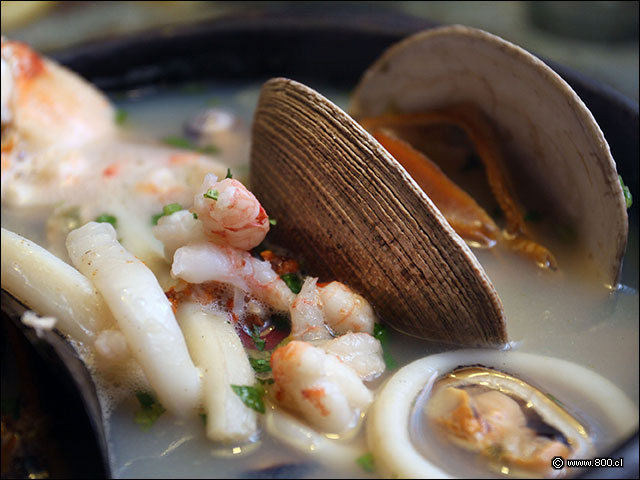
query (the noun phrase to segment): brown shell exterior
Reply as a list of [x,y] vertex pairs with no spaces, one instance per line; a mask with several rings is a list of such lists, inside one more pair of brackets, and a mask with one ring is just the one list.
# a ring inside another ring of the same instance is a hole
[[337,279],[349,285],[367,298],[383,321],[410,335],[461,345],[497,345],[507,341],[503,308],[495,290],[475,257],[433,204],[402,167],[363,129],[339,108],[311,89],[290,79],[271,79],[263,88],[254,119],[251,158],[251,188],[269,214],[279,221],[270,234],[273,240],[302,256],[308,271],[324,280]]

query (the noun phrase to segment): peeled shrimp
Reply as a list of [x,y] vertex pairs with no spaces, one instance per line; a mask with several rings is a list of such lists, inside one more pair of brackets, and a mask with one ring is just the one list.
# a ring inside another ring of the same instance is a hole
[[269,219],[265,211],[253,194],[241,183],[234,179],[227,179],[217,182],[217,176],[208,173],[205,178],[201,190],[194,196],[194,209],[198,216],[202,220],[206,233],[212,241],[220,245],[229,246],[244,250],[249,250],[262,242],[269,230]]
[[325,317],[323,311],[323,304],[316,285],[318,278],[307,277],[299,293],[290,307],[291,333],[294,339],[306,341],[327,340],[333,338],[325,323]]
[[115,133],[114,110],[104,95],[78,75],[39,55],[27,46],[19,42],[9,41],[3,38],[1,47],[2,65],[2,126],[9,124],[20,137],[34,147],[56,145],[61,148],[81,145],[90,141]]
[[372,335],[375,321],[375,315],[369,303],[361,296],[357,294],[340,282],[334,281],[319,289],[320,297],[322,301],[325,320],[328,326],[334,331],[339,334],[343,334],[350,331],[355,332],[364,332]]
[[320,346],[324,351],[337,357],[346,365],[350,367],[365,381],[369,381],[374,379],[384,372],[385,368],[382,347],[380,341],[366,333],[355,333],[349,332],[349,333],[333,339],[325,343]]
[[181,247],[192,241],[203,241],[205,238],[202,226],[202,222],[194,217],[192,213],[186,210],[182,210],[166,216],[161,217],[158,221],[157,225],[152,228],[154,236],[164,244],[165,259],[171,263],[176,250]]
[[294,340],[272,353],[271,362],[275,384],[274,391],[276,400],[281,404],[301,414],[310,423],[325,432],[342,433],[357,425],[360,415],[364,413],[373,400],[372,392],[366,388],[354,370],[342,363],[339,359],[308,343]]
[[192,243],[177,249],[175,253],[171,272],[172,276],[182,279],[190,283],[202,283],[210,281],[214,281],[231,284],[240,289],[249,293],[278,311],[287,312],[295,296],[286,284],[273,270],[269,262],[259,260],[245,251],[201,241]]

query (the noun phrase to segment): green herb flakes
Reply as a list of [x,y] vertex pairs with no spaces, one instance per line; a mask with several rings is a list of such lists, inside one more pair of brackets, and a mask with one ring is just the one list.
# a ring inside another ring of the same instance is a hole
[[209,189],[203,196],[204,198],[211,199],[215,201],[217,201],[219,196],[219,192],[217,190]]
[[625,185],[621,176],[619,175],[618,175],[621,186],[623,191],[625,202],[626,208],[629,209],[632,205],[633,202],[632,195],[628,186]]
[[274,218],[269,218],[269,221],[270,225],[274,226],[277,225],[277,220]]
[[270,360],[268,359],[261,359],[253,358],[249,357],[250,364],[256,373],[266,373],[271,371]]
[[165,215],[162,213],[158,213],[160,214],[154,214],[151,219],[152,225],[157,225],[159,219]]
[[374,338],[379,340],[383,349],[383,359],[388,370],[395,369],[398,365],[394,358],[392,356],[389,351],[389,347],[390,335],[386,327],[380,323],[376,323],[374,326]]
[[293,293],[298,294],[302,287],[302,280],[297,274],[293,273],[286,273],[281,275],[281,278],[290,289]]
[[198,219],[198,217],[197,213],[193,212],[192,213],[194,219]]
[[356,459],[356,463],[365,471],[370,473],[375,471],[375,464],[373,455],[370,453],[366,453]]
[[139,392],[135,394],[141,408],[135,414],[135,422],[140,425],[144,430],[148,430],[166,410],[161,404],[156,401],[152,394],[144,392]]
[[99,223],[110,223],[115,229],[117,226],[117,219],[115,216],[105,213],[104,213],[96,217],[95,221]]
[[244,404],[248,407],[260,413],[265,413],[265,406],[262,397],[261,392],[257,388],[250,386],[246,386],[230,385],[236,395],[238,395]]
[[207,420],[207,414],[205,413],[200,413],[199,415],[202,422],[203,426],[206,426]]
[[173,147],[193,150],[197,148],[195,144],[190,140],[183,137],[169,136],[162,139],[163,142],[168,145]]
[[178,148],[196,151],[196,152],[206,154],[215,154],[219,152],[219,150],[216,146],[210,145],[202,147],[198,146],[192,141],[188,139],[183,137],[173,136],[163,137],[162,141],[166,144],[173,147]]
[[123,125],[126,123],[128,116],[128,112],[125,110],[121,109],[117,109],[115,113],[115,115],[114,119],[116,124],[119,125]]
[[163,208],[163,214],[164,216],[168,216],[179,211],[183,210],[182,206],[180,204],[176,203],[172,203],[172,204],[165,205]]
[[152,224],[157,225],[159,219],[164,216],[168,216],[176,212],[183,210],[183,208],[180,204],[176,203],[172,203],[164,206],[163,208],[163,212],[159,214],[152,215]]
[[252,334],[251,332],[251,337],[256,347],[259,351],[263,351],[266,345],[266,341],[260,337],[260,330],[258,326],[257,325],[253,325]]
[[225,179],[229,179],[233,178],[232,175],[230,168],[227,168],[227,172],[225,178]]

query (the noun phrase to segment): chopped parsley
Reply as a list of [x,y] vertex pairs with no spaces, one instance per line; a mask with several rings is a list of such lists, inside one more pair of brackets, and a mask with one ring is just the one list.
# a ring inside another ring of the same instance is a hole
[[204,198],[211,199],[215,201],[217,201],[219,196],[219,192],[217,190],[209,189],[203,196]]
[[230,168],[227,168],[227,172],[225,178],[225,179],[229,179],[233,178],[232,175]]
[[236,395],[238,395],[244,404],[248,407],[260,413],[265,413],[265,406],[262,397],[261,392],[257,388],[250,386],[246,386],[230,385]]
[[219,152],[218,148],[212,145],[201,147],[197,145],[192,141],[188,139],[183,137],[173,136],[163,137],[162,141],[166,144],[173,147],[191,150],[201,153],[208,154],[214,154]]
[[[180,204],[176,203],[172,203],[164,206],[163,208],[163,212],[152,216],[152,224],[157,225],[159,219],[164,216],[168,216],[176,212],[183,210],[183,208]],[[196,218],[198,217],[193,217]]]
[[95,221],[99,223],[110,223],[115,229],[117,226],[117,218],[110,214],[104,213],[96,217]]
[[293,293],[298,294],[302,287],[302,280],[297,274],[293,273],[285,273],[280,276],[281,278],[290,289]]
[[374,326],[374,332],[373,336],[380,341],[383,351],[383,358],[387,369],[393,369],[397,367],[397,363],[391,355],[389,351],[389,344],[390,336],[389,332],[385,326],[380,323],[376,323]]
[[193,212],[192,213],[194,219],[198,219],[198,217],[197,213]]
[[367,453],[362,455],[356,459],[356,463],[365,471],[370,473],[375,471],[375,465],[374,458],[372,453]]
[[116,110],[114,119],[116,124],[118,125],[122,125],[126,123],[128,115],[127,111],[123,109],[120,109]]
[[270,225],[274,226],[277,225],[277,220],[275,218],[271,218],[270,216],[269,221]]
[[632,197],[629,187],[624,184],[622,177],[618,175],[621,186],[623,191],[625,202],[626,208],[629,209],[632,205],[633,200]]
[[257,325],[253,325],[253,327],[251,335],[252,340],[253,340],[256,347],[259,351],[263,351],[265,347],[266,343],[266,341],[260,337],[260,330],[258,326]]
[[266,373],[271,371],[270,360],[268,359],[261,359],[249,357],[250,364],[256,373]]
[[160,403],[156,401],[152,394],[145,392],[139,392],[135,394],[141,408],[135,414],[135,422],[139,424],[144,430],[148,430],[166,410]]

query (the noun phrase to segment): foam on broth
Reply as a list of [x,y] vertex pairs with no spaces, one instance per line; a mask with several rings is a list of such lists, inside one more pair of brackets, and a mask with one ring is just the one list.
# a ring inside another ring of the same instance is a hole
[[[495,286],[504,305],[512,347],[519,350],[567,359],[585,366],[610,379],[638,405],[638,296],[637,271],[630,276],[636,283],[613,292],[593,283],[577,265],[569,265],[560,273],[541,272],[534,265],[512,253],[495,250],[474,250]],[[130,392],[146,385],[136,371],[123,378],[119,386],[104,389],[102,394],[107,415],[107,428],[113,476],[121,478],[148,477],[242,477],[259,475],[317,478],[336,477],[362,477],[368,475],[355,463],[356,458],[332,459],[320,458],[312,452],[304,454],[273,439],[263,430],[258,443],[237,449],[218,447],[207,440],[200,418],[179,421],[165,414],[147,431],[133,421],[138,405]],[[196,91],[175,90],[152,92],[130,92],[124,97],[115,99],[117,106],[128,112],[126,126],[132,136],[153,139],[180,134],[183,121],[209,104],[232,110],[249,126],[261,85],[237,85],[215,84]],[[2,225],[45,246],[44,220],[49,212],[33,211],[34,217],[2,208]],[[394,332],[390,344],[391,353],[401,366],[432,353],[447,350],[447,346],[434,344]],[[636,228],[630,231],[626,268],[637,267],[638,236]],[[247,158],[227,158],[221,151],[220,162],[230,164],[237,178],[246,178]],[[346,107],[348,97],[343,93],[320,88],[320,92],[341,106]],[[586,397],[571,407],[576,411],[587,411],[591,406]],[[606,438],[605,432],[599,443],[604,449],[622,439]],[[364,437],[361,433],[353,442],[365,451]],[[88,363],[93,363],[85,350]],[[103,387],[108,383],[99,381]]]

